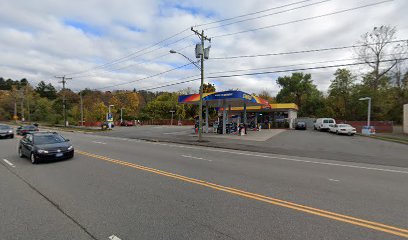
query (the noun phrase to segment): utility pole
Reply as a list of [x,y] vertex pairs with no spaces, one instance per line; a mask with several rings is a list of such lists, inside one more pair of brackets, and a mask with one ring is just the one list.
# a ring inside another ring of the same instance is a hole
[[81,118],[81,125],[82,127],[84,123],[83,114],[83,102],[82,91],[79,92],[80,98],[80,104]]
[[64,76],[58,76],[60,77],[56,76],[55,78],[63,79],[61,80],[63,81],[59,82],[63,84],[62,92],[63,90],[63,113],[64,123],[64,127],[67,127],[66,110],[66,105],[65,92],[65,88],[66,80],[69,80],[73,78],[68,78]]
[[21,121],[23,122],[25,121],[24,114],[24,91],[23,93],[24,89],[22,88],[18,91],[20,92],[21,100]]
[[193,28],[194,27],[191,27],[191,31],[192,31],[197,35],[198,35],[201,41],[201,75],[200,94],[199,113],[199,127],[198,132],[199,136],[198,137],[198,141],[202,141],[202,137],[203,119],[202,115],[203,111],[203,92],[204,72],[204,54],[205,50],[204,45],[204,41],[206,40],[210,42],[211,42],[211,39],[204,35],[204,30],[201,31],[201,33]]

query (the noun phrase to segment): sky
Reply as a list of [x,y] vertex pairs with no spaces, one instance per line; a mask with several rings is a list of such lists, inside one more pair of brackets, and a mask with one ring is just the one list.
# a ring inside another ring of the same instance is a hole
[[[59,87],[57,76],[68,77],[67,87],[75,91],[87,88],[105,91],[109,90],[130,89],[160,91],[176,91],[190,88],[196,92],[201,81],[197,80],[175,85],[171,84],[199,78],[201,72],[192,64],[185,66],[190,61],[180,55],[168,53],[172,48],[195,62],[194,46],[201,41],[190,29],[205,30],[205,34],[212,42],[205,41],[205,47],[210,46],[210,57],[204,62],[205,82],[214,83],[218,91],[236,89],[252,93],[258,93],[265,90],[275,96],[279,90],[276,80],[280,76],[290,75],[291,72],[275,72],[280,71],[359,62],[353,48],[339,50],[245,58],[219,59],[224,57],[278,53],[354,45],[358,43],[362,34],[371,31],[375,26],[388,25],[397,27],[396,39],[408,39],[408,0],[396,0],[369,7],[322,17],[314,17],[379,2],[383,0],[269,0],[226,0],[222,1],[204,0],[179,1],[173,0],[117,0],[113,1],[99,0],[38,0],[34,1],[18,0],[0,0],[0,77],[17,80],[25,78],[35,85],[41,80]],[[326,93],[336,67],[301,71],[312,74],[312,79],[319,90]],[[363,65],[349,67],[358,78],[367,70]],[[251,73],[272,72],[267,74],[239,76],[224,78],[219,76]]]

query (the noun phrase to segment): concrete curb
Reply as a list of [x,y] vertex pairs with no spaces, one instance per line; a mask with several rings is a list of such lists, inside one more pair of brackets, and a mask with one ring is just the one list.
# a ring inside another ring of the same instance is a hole
[[403,140],[396,138],[389,137],[377,136],[373,135],[375,136],[368,136],[361,134],[356,134],[363,137],[373,138],[371,139],[376,139],[384,141],[393,142],[397,143],[404,144],[408,145],[408,141]]

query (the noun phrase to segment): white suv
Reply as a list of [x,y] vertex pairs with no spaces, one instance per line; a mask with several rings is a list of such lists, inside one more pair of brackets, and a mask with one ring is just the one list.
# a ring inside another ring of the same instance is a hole
[[321,131],[325,130],[329,130],[330,126],[336,124],[335,120],[332,118],[319,118],[315,120],[314,125],[314,129],[317,130]]

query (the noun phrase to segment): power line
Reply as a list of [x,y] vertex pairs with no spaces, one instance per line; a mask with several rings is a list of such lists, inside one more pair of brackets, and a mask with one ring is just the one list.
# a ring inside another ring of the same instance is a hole
[[[155,60],[159,59],[168,55],[170,55],[169,51],[168,53],[160,55],[149,60],[150,61],[140,62],[132,64],[122,67],[114,69],[110,69],[106,71],[111,72],[122,70],[131,67],[139,65],[143,65],[148,63],[152,63]],[[97,77],[100,75],[95,74],[85,75],[83,75],[75,77],[76,79],[79,78],[93,77]],[[179,51],[180,51],[192,46],[196,45],[195,44],[193,45],[188,45],[182,48],[176,50]]]
[[[108,62],[98,66],[85,70],[66,74],[71,76],[76,75],[87,72],[97,69],[104,68],[108,66],[117,64],[139,53],[141,53],[160,44],[177,36],[189,30],[189,28],[187,28],[177,33],[158,42],[154,44],[140,50],[131,53],[125,56]],[[172,43],[167,45],[168,46],[174,44],[191,36],[193,35],[191,33],[190,35],[182,38]],[[140,54],[135,57],[141,56]]]
[[280,11],[278,12],[267,14],[260,16],[250,18],[237,21],[221,25],[207,28],[204,30],[207,30],[219,28],[243,22],[250,21],[266,17],[276,15],[283,13],[289,12],[295,10],[304,8],[320,4],[330,1],[333,1],[331,0],[324,0],[322,1],[305,5]]
[[[305,68],[291,69],[275,71],[259,72],[255,73],[241,74],[227,75],[215,76],[205,77],[208,79],[226,78],[242,76],[259,75],[278,73],[303,71],[320,69],[333,68],[343,67],[368,64],[367,63],[367,62],[358,62],[360,63],[341,64],[324,66]],[[200,78],[196,78],[194,79],[188,80],[180,82],[169,84],[163,85],[156,87],[144,89],[140,89],[145,91],[152,90],[162,88],[169,86],[172,86],[186,83],[196,81],[202,79]],[[403,58],[399,59],[385,60],[379,62],[406,61],[408,58]],[[373,62],[368,62],[370,63],[375,63]]]
[[377,5],[384,4],[384,3],[394,1],[392,0],[385,0],[387,1],[383,1],[370,4],[364,5],[357,7],[347,9],[333,12],[325,14],[312,17],[305,18],[287,22],[282,23],[278,24],[270,25],[258,28],[241,31],[232,33],[218,35],[211,37],[214,38],[219,38],[250,32],[271,28],[279,26],[287,25],[289,24],[301,22],[315,19],[329,16],[338,14],[352,11]]
[[[67,75],[72,76],[88,72],[99,69],[105,68],[122,62],[127,60],[128,58],[133,57],[135,58],[144,55],[158,50],[164,47],[172,45],[189,37],[193,35],[193,34],[184,37],[174,42],[161,47],[155,49],[146,53],[140,54],[136,56],[133,56],[139,53],[141,53],[149,49],[175,37],[187,31],[188,30],[187,28],[183,30],[154,44],[150,46],[137,51],[120,58],[110,61],[98,66],[83,71],[73,72],[65,75]],[[249,16],[269,11],[290,6],[298,4],[305,2],[312,1],[310,0],[304,0],[302,1],[271,8],[264,10],[251,13],[242,15],[235,17],[220,20],[208,23],[200,24],[195,26],[203,26],[212,24],[225,21],[231,20],[247,16]],[[324,0],[327,1],[331,1],[329,0]]]
[[[264,67],[260,68],[244,69],[240,69],[232,70],[222,71],[207,73],[207,75],[211,75],[219,73],[241,72],[246,71],[251,71],[258,70],[269,69],[280,68],[297,66],[308,65],[325,63],[336,62],[348,61],[357,60],[361,60],[361,58],[349,58],[345,59],[329,60],[324,61],[312,62],[295,64],[276,66]],[[399,56],[402,54],[386,54],[382,56]]]
[[[347,46],[335,47],[308,50],[292,51],[289,52],[271,53],[262,54],[250,55],[233,56],[227,57],[212,57],[211,60],[223,60],[227,59],[246,58],[260,57],[273,56],[286,55],[295,54],[326,51],[337,50],[338,50],[351,48],[369,46],[367,45],[376,45],[376,43],[375,43],[370,44],[352,45]],[[385,42],[387,43],[391,43],[404,42],[408,41],[408,39],[405,39],[401,40],[396,40]]]
[[[273,71],[259,72],[253,73],[237,74],[229,75],[213,76],[207,77],[208,79],[221,78],[226,78],[242,76],[247,76],[260,75],[276,73],[288,72],[301,71],[330,68],[341,67],[352,66],[357,65],[361,65],[369,63],[376,63],[373,61],[370,62],[366,61],[364,62],[345,64],[332,65],[324,66],[314,67],[285,70]],[[379,61],[382,62],[403,61],[404,61],[408,59],[408,58],[403,58],[401,59],[394,59]]]
[[271,8],[263,10],[250,13],[241,15],[235,17],[227,18],[210,22],[197,25],[195,25],[195,27],[206,26],[206,25],[210,25],[221,22],[228,21],[243,17],[254,15],[265,12],[269,11],[286,7],[298,4],[305,2],[312,1],[310,0],[302,0],[304,1],[300,1],[289,4],[283,5],[276,7]]
[[137,82],[139,81],[148,79],[162,75],[166,73],[168,73],[175,70],[179,69],[192,64],[193,63],[189,63],[173,68],[169,70],[162,72],[146,77],[142,78],[127,82],[118,84],[97,88],[94,89],[96,90],[108,88],[124,85],[131,84],[129,83]]

